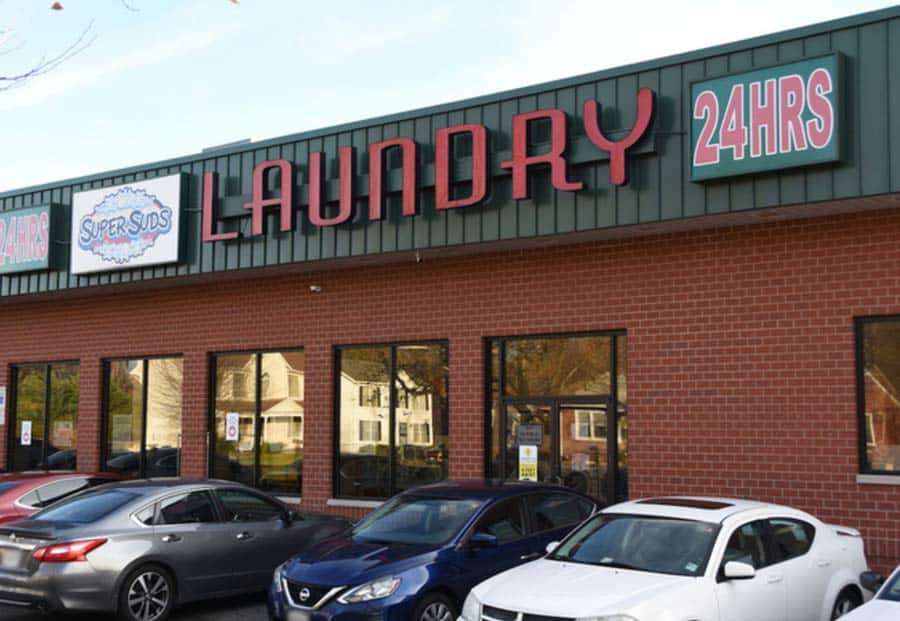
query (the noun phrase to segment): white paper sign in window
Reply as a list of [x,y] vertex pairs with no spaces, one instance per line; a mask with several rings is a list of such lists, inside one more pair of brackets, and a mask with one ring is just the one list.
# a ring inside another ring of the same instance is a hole
[[32,421],[22,421],[21,426],[21,430],[20,437],[22,446],[31,446],[32,442]]
[[180,223],[183,175],[178,174],[82,192],[73,194],[71,229],[71,274],[83,274],[178,262],[180,246]]
[[229,442],[239,442],[239,435],[240,417],[239,413],[233,412],[226,413],[225,430],[225,440]]

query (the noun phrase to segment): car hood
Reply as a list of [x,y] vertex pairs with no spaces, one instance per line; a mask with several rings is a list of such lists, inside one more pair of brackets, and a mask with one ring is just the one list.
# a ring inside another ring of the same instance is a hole
[[847,621],[896,621],[900,616],[900,602],[896,602],[882,599],[876,599],[853,611],[841,618]]
[[[628,613],[640,604],[642,609],[655,608],[653,600],[678,598],[677,591],[694,584],[695,578],[548,560],[538,560],[502,573],[478,585],[473,591],[483,604],[503,609],[546,616],[571,618],[605,614]],[[664,610],[666,604],[661,604],[659,609]]]
[[421,546],[371,543],[356,541],[352,537],[339,536],[324,540],[308,548],[290,559],[285,566],[284,574],[288,579],[298,582],[327,586],[339,586],[359,584],[387,573],[404,571],[408,568],[428,562],[436,554],[436,549],[429,546]]

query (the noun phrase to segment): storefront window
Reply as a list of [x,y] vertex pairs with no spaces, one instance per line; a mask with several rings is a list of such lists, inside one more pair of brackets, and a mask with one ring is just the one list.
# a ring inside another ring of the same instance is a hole
[[183,359],[179,357],[134,359],[108,361],[106,365],[106,399],[104,413],[105,438],[103,464],[104,470],[139,477],[172,477],[180,475],[181,451],[183,380]]
[[10,470],[15,471],[38,469],[43,470],[75,470],[77,463],[77,426],[79,391],[79,367],[77,363],[53,363],[49,364],[13,366],[13,387],[10,428],[12,437],[12,449],[10,453]]
[[627,495],[627,466],[626,353],[626,337],[619,333],[610,334],[499,338],[489,340],[487,352],[490,372],[488,405],[491,445],[488,472],[495,477],[517,480],[536,480],[560,483],[592,495],[604,502],[626,499]]
[[900,475],[900,317],[885,319],[866,319],[858,321],[858,378],[861,410],[859,420],[860,453],[861,471],[867,473]]
[[297,495],[301,493],[302,485],[304,407],[304,354],[302,350],[293,351],[222,354],[213,357],[214,387],[213,422],[214,442],[211,447],[210,476],[240,482],[278,493]]
[[449,369],[446,345],[438,343],[348,348],[338,348],[337,355],[340,374],[337,390],[339,454],[336,459],[335,493],[342,497],[383,498],[411,487],[443,480],[447,477],[448,438],[447,391]]

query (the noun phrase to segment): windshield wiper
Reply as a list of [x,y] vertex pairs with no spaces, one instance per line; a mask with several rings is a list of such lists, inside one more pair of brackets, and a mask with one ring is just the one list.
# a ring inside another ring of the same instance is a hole
[[620,562],[612,560],[607,561],[601,561],[593,564],[599,565],[599,566],[638,571],[649,571],[645,568],[639,567],[625,563]]

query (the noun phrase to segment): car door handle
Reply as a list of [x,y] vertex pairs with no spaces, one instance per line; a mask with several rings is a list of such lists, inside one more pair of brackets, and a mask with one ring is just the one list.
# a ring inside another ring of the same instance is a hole
[[236,537],[239,541],[249,540],[253,538],[253,534],[250,533],[245,531],[238,534]]
[[162,537],[162,542],[167,543],[172,543],[181,541],[181,537],[178,536],[173,534],[169,534]]
[[542,556],[540,552],[535,552],[533,553],[525,554],[520,556],[520,560],[525,561],[535,560],[536,559]]
[[771,575],[767,577],[767,583],[772,584],[778,583],[782,581],[783,580],[783,576],[779,575]]
[[817,562],[817,566],[820,567],[828,567],[832,564],[830,560],[821,560]]

